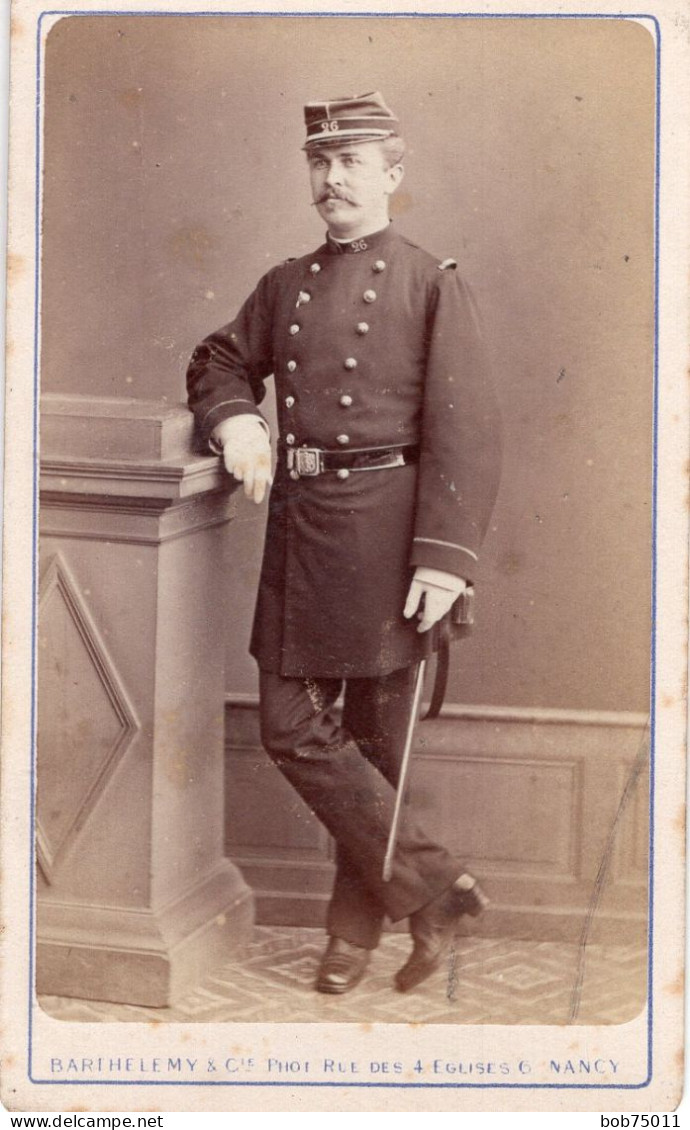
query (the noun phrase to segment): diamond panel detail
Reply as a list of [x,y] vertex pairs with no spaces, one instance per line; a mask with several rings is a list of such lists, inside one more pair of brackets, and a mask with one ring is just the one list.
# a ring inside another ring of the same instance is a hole
[[53,557],[40,586],[38,645],[38,760],[37,849],[39,866],[50,883],[59,859],[75,838],[139,728],[137,717],[113,662],[64,559],[58,554]]

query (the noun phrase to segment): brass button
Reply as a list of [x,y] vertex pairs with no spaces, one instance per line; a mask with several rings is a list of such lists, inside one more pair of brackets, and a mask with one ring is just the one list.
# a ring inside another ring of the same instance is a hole
[[293,336],[300,332],[300,326],[297,324],[291,324],[289,328],[289,333]]
[[341,396],[339,401],[340,405],[346,407],[350,407],[353,402],[352,396],[346,394]]
[[357,359],[350,357],[344,361],[344,366],[346,370],[354,370],[357,366]]
[[341,434],[336,437],[338,444],[344,446],[350,443],[350,437],[345,434]]
[[301,305],[306,304],[311,301],[311,296],[309,292],[304,291],[300,291],[298,295],[297,304],[296,304],[298,308]]
[[376,291],[369,289],[363,293],[363,300],[367,303],[372,303],[376,300],[377,296]]
[[287,396],[285,400],[285,405],[289,408],[293,407],[295,403],[295,398],[292,396]]
[[317,263],[313,263],[310,267],[310,271],[313,275],[317,275],[321,270],[321,266]]
[[369,325],[365,322],[361,322],[357,324],[356,329],[357,334],[362,335],[366,335],[369,331]]
[[297,369],[297,363],[293,360],[289,360],[287,363],[287,370],[292,373]]
[[386,269],[386,265],[385,261],[381,260],[377,260],[373,265],[373,270],[378,273],[382,272]]
[[291,479],[295,480],[299,479],[300,476],[298,471],[293,469],[289,473]]
[[295,444],[295,436],[291,433],[286,436],[286,444],[291,445]]
[[347,468],[341,468],[336,472],[337,478],[341,480],[345,480],[349,478],[350,472]]

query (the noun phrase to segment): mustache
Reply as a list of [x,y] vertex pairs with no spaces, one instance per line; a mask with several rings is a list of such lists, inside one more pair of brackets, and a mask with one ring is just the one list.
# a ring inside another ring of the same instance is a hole
[[315,206],[330,200],[341,200],[353,204],[357,202],[347,193],[343,191],[335,189],[324,190],[313,202],[311,206]]

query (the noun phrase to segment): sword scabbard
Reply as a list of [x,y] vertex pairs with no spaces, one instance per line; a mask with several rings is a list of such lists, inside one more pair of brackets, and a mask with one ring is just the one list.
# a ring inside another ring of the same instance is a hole
[[395,806],[383,866],[382,877],[385,882],[389,882],[392,876],[393,859],[398,836],[399,825],[401,818],[407,779],[411,760],[411,753],[415,726],[420,704],[426,666],[426,660],[421,660],[417,673],[413,697],[397,789]]

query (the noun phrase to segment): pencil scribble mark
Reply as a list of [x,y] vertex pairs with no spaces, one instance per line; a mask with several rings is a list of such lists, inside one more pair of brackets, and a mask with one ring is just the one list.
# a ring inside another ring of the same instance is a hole
[[571,995],[568,1023],[572,1024],[576,1022],[580,1009],[586,962],[586,950],[594,921],[609,874],[617,835],[624,814],[632,798],[640,777],[647,764],[649,749],[649,721],[646,726],[620,798],[615,816],[607,837],[580,936],[577,972]]
[[449,960],[449,966],[446,990],[446,996],[449,1001],[453,1002],[457,999],[455,993],[458,979],[456,971],[457,961],[455,946],[450,949]]

